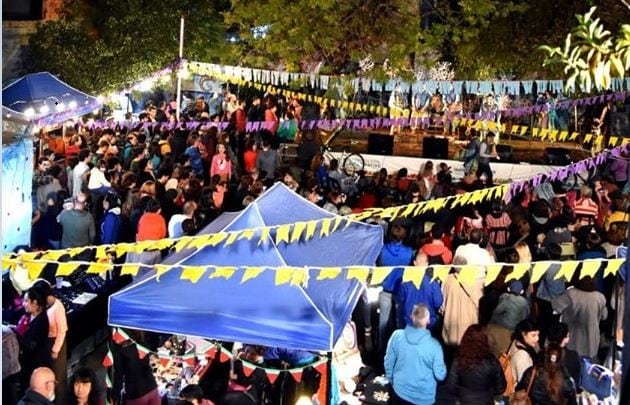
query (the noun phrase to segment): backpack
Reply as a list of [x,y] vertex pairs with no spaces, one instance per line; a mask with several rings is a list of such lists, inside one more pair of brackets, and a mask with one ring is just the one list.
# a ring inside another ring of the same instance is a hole
[[508,397],[514,394],[516,385],[516,380],[512,370],[511,357],[509,353],[511,345],[506,352],[500,354],[499,358],[499,362],[502,368],[506,382],[506,388],[502,396]]

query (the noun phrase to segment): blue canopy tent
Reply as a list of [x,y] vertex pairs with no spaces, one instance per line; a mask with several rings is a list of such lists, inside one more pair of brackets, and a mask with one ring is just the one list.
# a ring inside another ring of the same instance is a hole
[[[109,324],[114,326],[196,336],[227,341],[238,341],[261,345],[320,351],[332,351],[364,288],[361,282],[340,277],[324,280],[310,280],[307,286],[275,285],[275,272],[269,270],[241,284],[242,274],[237,273],[229,279],[204,277],[197,283],[179,280],[180,271],[170,271],[158,279],[153,275],[111,296],[109,303]],[[306,266],[317,267],[374,265],[382,246],[382,227],[353,222],[348,226],[342,225],[337,231],[324,238],[316,236],[307,241],[276,245],[271,242],[258,246],[258,238],[242,239],[227,247],[206,247],[198,251],[184,250],[167,258],[165,264],[231,266]],[[302,198],[279,182],[234,218],[221,230],[232,231],[336,217]],[[208,233],[206,228],[199,233]]]
[[101,107],[103,103],[97,99],[70,86],[48,72],[42,72],[28,74],[16,80],[3,88],[2,93],[2,104],[11,109],[24,114],[29,119],[36,120],[39,125],[55,124],[76,116],[83,115]]

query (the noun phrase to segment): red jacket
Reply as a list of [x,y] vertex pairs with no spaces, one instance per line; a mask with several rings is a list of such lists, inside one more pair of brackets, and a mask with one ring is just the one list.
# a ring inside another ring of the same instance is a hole
[[165,238],[167,234],[167,230],[164,217],[158,213],[147,212],[141,216],[139,221],[136,241],[157,240]]

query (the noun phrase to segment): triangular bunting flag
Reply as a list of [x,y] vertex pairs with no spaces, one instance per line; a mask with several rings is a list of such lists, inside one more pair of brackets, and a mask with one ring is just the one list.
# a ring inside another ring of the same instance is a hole
[[321,268],[317,277],[317,280],[334,279],[338,277],[341,273],[343,268],[339,267],[327,267],[325,268]]
[[625,259],[613,259],[608,261],[607,265],[604,272],[604,277],[608,277],[610,275],[616,275],[621,266],[625,264]]
[[169,356],[166,354],[158,352],[159,361],[162,366],[162,367],[166,368],[170,362],[170,356]]
[[190,352],[183,355],[182,357],[182,361],[187,364],[191,367],[194,367],[196,362],[196,355],[194,351],[194,350]]
[[238,232],[230,232],[228,237],[224,245],[225,247],[229,246],[235,242],[240,235],[240,231]]
[[99,274],[104,273],[111,269],[113,265],[110,263],[98,263],[94,262],[96,263],[91,263],[86,272],[89,274]]
[[327,218],[321,221],[320,236],[321,238],[326,237],[329,235],[330,231],[330,227],[332,220],[329,218]]
[[128,340],[129,340],[129,336],[121,329],[117,328],[113,328],[112,333],[112,339],[115,343],[120,344]]
[[450,266],[446,265],[434,265],[433,267],[432,265],[433,273],[432,281],[434,281],[437,279],[444,283],[446,280],[450,271]]
[[308,223],[307,221],[306,231],[305,240],[309,240],[314,236],[318,221],[309,221]]
[[276,244],[278,245],[283,242],[285,243],[289,243],[290,237],[290,235],[291,225],[282,225],[277,228],[276,233]]
[[475,265],[465,265],[460,268],[457,278],[460,282],[469,286],[472,286],[477,278],[479,273],[479,266]]
[[214,247],[218,245],[227,239],[229,235],[225,232],[219,232],[221,233],[212,234],[208,240],[209,245]]
[[147,348],[137,343],[136,342],[136,346],[138,354],[139,359],[144,359],[151,351]]
[[267,378],[272,385],[274,384],[278,377],[280,373],[280,371],[272,370],[265,369],[265,370],[267,377]]
[[294,225],[293,230],[290,241],[292,243],[298,242],[301,238],[302,234],[306,228],[307,224],[306,222],[296,222]]
[[58,277],[62,277],[71,275],[80,265],[79,263],[75,262],[69,262],[65,263],[58,263],[57,265],[56,276]]
[[292,267],[284,266],[276,268],[275,283],[276,286],[285,284],[289,283],[292,279],[294,270],[296,270]]
[[548,270],[552,263],[548,262],[535,262],[534,265],[532,272],[532,276],[531,283],[535,283],[539,282],[544,275]]
[[393,271],[394,267],[377,267],[373,269],[372,276],[371,275],[370,285],[378,285],[382,284],[386,277]]
[[560,269],[554,278],[557,280],[563,277],[567,281],[571,281],[574,273],[578,266],[580,262],[578,261],[565,261],[560,263]]
[[107,368],[112,366],[113,364],[113,355],[110,348],[108,346],[108,350],[102,362],[102,365]]
[[243,373],[245,376],[246,377],[250,377],[253,373],[255,371],[255,367],[254,367],[249,363],[245,361],[242,361],[242,365]]
[[138,264],[131,263],[127,264],[122,264],[121,267],[121,276],[126,275],[130,275],[134,277],[138,275],[140,265]]
[[347,278],[348,280],[352,279],[356,279],[363,283],[365,283],[368,277],[370,271],[368,267],[350,267],[347,271]]
[[217,350],[216,346],[213,345],[207,350],[205,354],[208,358],[213,359],[215,358],[217,351]]
[[157,264],[153,266],[156,272],[156,280],[159,282],[160,277],[172,269],[171,265]]
[[243,276],[241,280],[241,284],[247,281],[257,277],[264,271],[264,267],[246,267]]
[[38,279],[40,275],[47,263],[45,262],[28,261],[23,263],[23,266],[27,269],[29,277],[32,280]]
[[60,257],[68,253],[67,252],[66,250],[52,250],[47,252],[42,256],[42,260],[48,260],[55,261],[59,260]]
[[181,266],[182,270],[180,277],[180,279],[184,280],[188,280],[193,283],[197,283],[203,276],[206,271],[206,267],[202,266]]
[[408,266],[404,267],[403,276],[402,282],[412,282],[417,289],[420,289],[424,276],[426,272],[426,267],[416,267]]
[[228,350],[222,347],[220,348],[220,352],[219,361],[222,363],[224,363],[230,360],[232,356],[231,355]]
[[175,245],[175,250],[176,252],[180,252],[183,249],[191,242],[193,238],[189,236],[185,236],[181,238],[180,238]]
[[258,244],[259,245],[267,243],[268,240],[270,236],[270,231],[272,230],[268,227],[264,227],[261,231],[261,235]]
[[594,278],[601,265],[602,262],[599,260],[584,260],[582,263],[582,267],[580,273],[580,279],[585,277],[589,277]]
[[531,267],[530,263],[518,263],[513,265],[513,270],[511,273],[506,276],[506,280],[504,281],[508,282],[512,280],[521,280]]
[[242,231],[241,231],[238,239],[240,240],[242,239],[251,240],[255,234],[255,231],[251,229],[246,229]]
[[503,265],[501,264],[491,264],[486,266],[486,277],[484,283],[485,286],[487,286],[494,282],[500,273],[502,269]]
[[327,361],[325,360],[322,361],[313,366],[320,374],[324,374],[326,371],[327,365]]
[[237,268],[235,267],[215,267],[214,273],[210,274],[210,278],[221,278],[230,279],[234,274],[237,270]]
[[303,370],[301,369],[296,369],[298,370],[293,370],[289,371],[289,372],[298,385],[301,382],[302,378]]

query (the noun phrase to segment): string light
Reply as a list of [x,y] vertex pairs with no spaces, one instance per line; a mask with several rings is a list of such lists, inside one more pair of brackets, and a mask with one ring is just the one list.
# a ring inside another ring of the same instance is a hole
[[43,114],[47,114],[49,111],[50,110],[48,106],[46,105],[42,105],[44,106],[40,107],[40,113]]
[[73,100],[69,102],[68,107],[71,109],[75,109],[77,106],[77,102],[74,100]]

